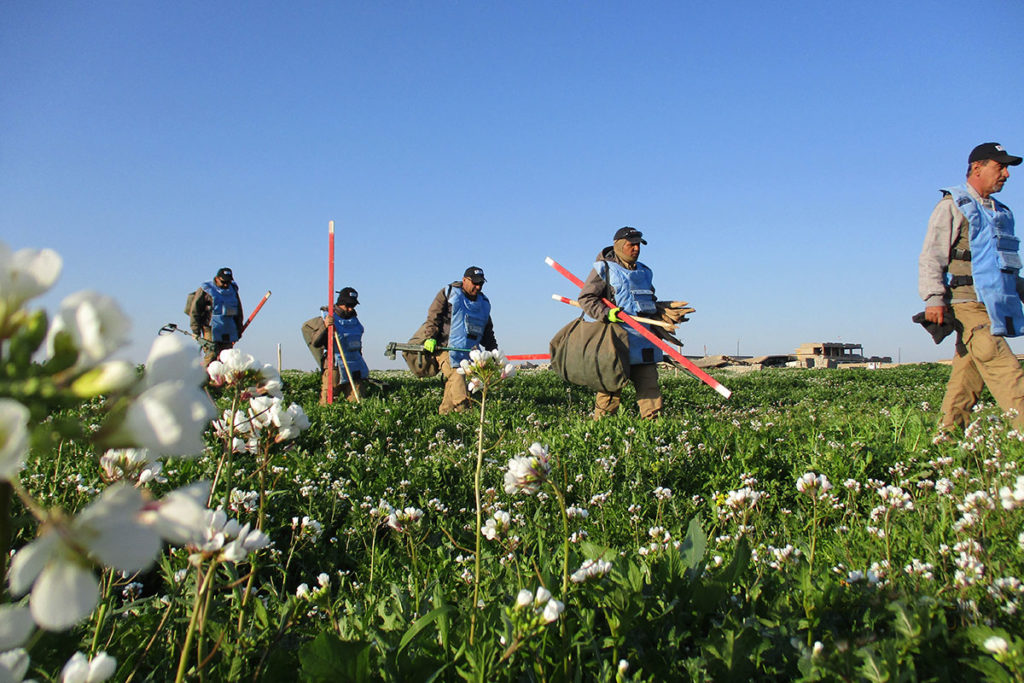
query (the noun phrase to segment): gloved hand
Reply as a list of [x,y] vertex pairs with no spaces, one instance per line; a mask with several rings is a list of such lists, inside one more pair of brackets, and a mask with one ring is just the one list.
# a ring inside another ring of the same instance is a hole
[[607,318],[609,322],[618,323],[624,322],[621,318],[619,318],[617,314],[622,311],[621,307],[617,307],[610,310],[608,314]]
[[436,349],[437,343],[436,339],[430,338],[423,342],[423,349],[429,353],[433,353]]

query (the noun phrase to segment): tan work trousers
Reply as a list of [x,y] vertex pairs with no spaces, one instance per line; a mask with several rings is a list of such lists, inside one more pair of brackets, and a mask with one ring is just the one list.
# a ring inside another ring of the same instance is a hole
[[942,428],[947,429],[956,426],[964,427],[970,419],[971,410],[977,402],[986,384],[1002,411],[1016,410],[1018,415],[1013,422],[1016,429],[1024,429],[1024,371],[1004,338],[991,334],[989,316],[983,303],[971,302],[952,305],[957,339],[951,374],[942,406]]
[[[354,390],[352,383],[346,382],[341,384],[339,380],[344,377],[347,378],[344,374],[344,369],[335,367],[333,372],[334,386],[334,397],[339,398],[343,395],[348,402],[357,402],[356,391],[360,397],[364,396],[364,391],[365,383],[359,378],[354,379],[355,386]],[[321,391],[319,405],[326,405],[329,384],[328,369],[325,368],[322,375]]]
[[438,357],[440,372],[446,381],[443,400],[439,407],[439,414],[447,414],[451,412],[462,412],[468,409],[470,405],[465,377],[452,367],[448,352],[442,352]]
[[[658,382],[658,370],[656,364],[630,365],[630,380],[634,386],[641,418],[646,419],[652,419],[659,416],[663,403]],[[599,419],[607,415],[614,415],[619,409],[621,392],[597,392],[593,419]]]

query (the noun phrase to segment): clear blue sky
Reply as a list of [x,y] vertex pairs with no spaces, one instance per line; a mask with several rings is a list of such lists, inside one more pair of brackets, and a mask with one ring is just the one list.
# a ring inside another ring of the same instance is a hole
[[[298,328],[327,301],[327,223],[333,218],[338,230],[336,285],[359,289],[370,367],[384,368],[383,346],[412,335],[436,291],[472,264],[485,268],[498,341],[507,353],[546,353],[548,340],[574,313],[550,294],[576,295],[571,285],[543,263],[548,254],[582,276],[619,226],[634,225],[649,238],[640,258],[653,268],[659,297],[688,299],[698,311],[680,331],[689,353],[780,353],[807,341],[860,342],[868,353],[923,361],[950,356],[951,342],[937,348],[908,318],[922,307],[916,291],[916,263],[927,218],[942,186],[962,181],[970,148],[994,140],[1023,155],[1024,4],[1017,2],[399,2],[66,2],[3,0],[0,4],[0,235],[12,248],[52,246],[65,258],[65,272],[46,305],[84,287],[115,295],[134,321],[131,357],[140,361],[163,323],[185,324],[184,295],[225,265],[233,267],[247,312],[268,288],[274,292],[240,346],[268,363],[282,344],[285,368],[313,368]],[[1016,171],[999,198],[1024,216],[1024,171]]]

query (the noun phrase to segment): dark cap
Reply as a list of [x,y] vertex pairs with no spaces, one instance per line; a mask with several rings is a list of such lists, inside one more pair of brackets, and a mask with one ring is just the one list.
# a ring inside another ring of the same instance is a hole
[[474,266],[470,266],[464,273],[464,278],[468,278],[475,284],[482,284],[486,281],[483,270],[481,268]]
[[627,240],[633,244],[648,244],[642,237],[643,233],[632,227],[627,226],[619,229],[615,234],[613,239],[616,241],[623,239]]
[[216,277],[220,278],[228,282],[233,282],[233,274],[231,269],[226,267],[222,267],[217,272]]
[[1022,161],[1022,157],[1010,155],[1006,151],[1000,144],[993,142],[989,142],[976,146],[969,155],[969,163],[986,160],[990,159],[1002,164],[1013,166],[1019,165]]
[[341,290],[338,293],[336,304],[340,305],[344,305],[352,307],[358,305],[358,291],[351,287],[346,287]]

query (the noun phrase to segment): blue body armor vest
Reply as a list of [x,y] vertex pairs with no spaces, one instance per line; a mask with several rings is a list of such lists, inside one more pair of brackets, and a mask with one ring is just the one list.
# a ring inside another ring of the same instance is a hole
[[973,284],[976,294],[986,307],[991,323],[991,334],[1009,337],[1024,335],[1024,313],[1016,287],[1017,278],[1022,265],[1018,251],[1020,239],[1014,235],[1014,221],[1012,213],[1006,206],[993,199],[995,210],[990,212],[972,196],[964,185],[942,189],[949,194],[970,225],[969,236]]
[[[653,272],[646,266],[638,262],[635,269],[631,270],[611,261],[602,261],[594,264],[594,268],[608,279],[609,284],[614,288],[616,305],[629,315],[651,316],[656,313],[656,308],[653,287]],[[663,358],[663,352],[651,342],[642,336],[631,327],[627,326],[631,365],[648,364],[660,362]]]
[[364,328],[357,317],[343,318],[335,314],[333,317],[335,330],[337,334],[336,346],[340,342],[341,350],[335,349],[336,364],[339,370],[340,379],[339,384],[348,384],[348,377],[344,370],[345,365],[342,363],[340,350],[344,352],[344,357],[350,371],[355,379],[367,379],[369,372],[368,367],[361,353]]
[[213,302],[210,325],[213,341],[218,342],[234,342],[238,340],[240,332],[238,328],[236,318],[240,311],[240,301],[237,290],[237,286],[232,282],[227,288],[219,288],[213,281],[203,283],[202,287],[212,298]]
[[[460,287],[452,287],[448,299],[451,309],[451,318],[448,345],[449,347],[470,349],[481,344],[486,326],[490,316],[491,307],[488,299],[482,292],[478,294],[475,301],[470,299]],[[461,361],[469,357],[467,352],[455,351],[449,351],[449,359],[453,368],[457,368]]]

